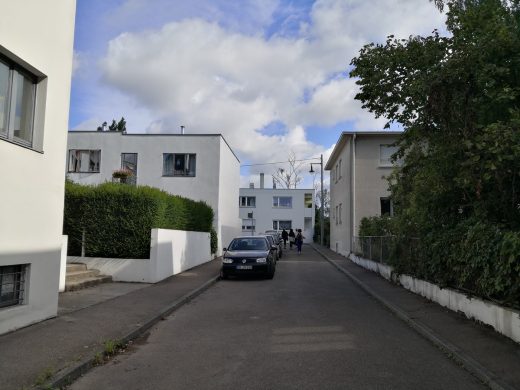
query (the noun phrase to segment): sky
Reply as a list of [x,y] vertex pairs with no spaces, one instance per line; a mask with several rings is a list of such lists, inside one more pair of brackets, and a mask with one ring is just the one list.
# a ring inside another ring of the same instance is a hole
[[[443,29],[444,16],[427,0],[176,0],[77,0],[74,60],[69,127],[73,130],[95,130],[102,122],[125,117],[129,133],[178,133],[182,124],[188,133],[222,133],[243,165],[285,161],[291,153],[298,159],[316,158],[322,153],[326,161],[342,131],[382,130],[386,121],[361,108],[361,103],[354,99],[358,87],[349,76],[350,62],[364,45],[371,42],[384,42],[390,33],[401,39],[414,35],[428,35],[435,29]],[[264,172],[267,178],[284,164],[245,166],[241,167],[241,187],[253,181],[258,185],[258,173]],[[306,174],[310,167],[306,162],[301,168],[303,181],[298,188],[311,188],[316,177]]]

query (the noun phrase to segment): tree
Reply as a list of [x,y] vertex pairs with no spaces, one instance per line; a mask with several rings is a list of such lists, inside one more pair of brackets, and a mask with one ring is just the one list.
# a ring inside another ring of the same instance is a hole
[[[110,126],[108,126],[108,131],[119,132],[126,133],[126,121],[123,116],[117,123],[114,118]],[[107,131],[107,121],[103,122],[101,126],[98,126],[97,131]]]
[[278,168],[272,175],[273,180],[279,188],[284,188],[288,189],[293,188],[297,188],[297,185],[302,181],[301,172],[304,162],[299,162],[296,160],[296,156],[294,152],[290,150],[288,157],[288,168]]
[[436,6],[448,8],[446,27],[451,36],[442,36],[435,30],[431,36],[397,39],[390,35],[385,44],[367,44],[352,61],[351,77],[356,77],[361,90],[356,96],[368,110],[393,122],[401,123],[406,130],[398,143],[399,150],[394,157],[403,159],[403,166],[392,175],[390,184],[398,220],[395,235],[420,239],[422,251],[419,257],[402,266],[408,271],[442,284],[448,284],[508,299],[520,299],[519,276],[520,268],[520,2],[516,0],[435,0]]

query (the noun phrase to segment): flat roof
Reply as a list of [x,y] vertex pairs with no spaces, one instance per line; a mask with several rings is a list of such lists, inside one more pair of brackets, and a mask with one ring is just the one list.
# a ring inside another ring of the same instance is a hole
[[403,131],[385,130],[380,131],[343,131],[340,136],[324,168],[326,170],[332,170],[332,162],[335,161],[346,142],[347,138],[354,136],[394,136],[399,135],[403,133]]
[[149,137],[158,136],[174,136],[183,137],[221,137],[232,153],[239,163],[241,162],[225,138],[221,133],[196,134],[192,133],[187,134],[171,133],[125,133],[113,131],[108,131],[86,130],[68,130],[68,133],[78,133],[101,134],[119,134],[122,136],[151,136]]
[[277,188],[263,187],[265,188],[256,187],[252,188],[248,187],[241,187],[238,189],[243,190],[241,189],[254,190],[274,190],[293,191],[300,191],[298,190],[305,191],[314,191],[314,189],[312,188]]

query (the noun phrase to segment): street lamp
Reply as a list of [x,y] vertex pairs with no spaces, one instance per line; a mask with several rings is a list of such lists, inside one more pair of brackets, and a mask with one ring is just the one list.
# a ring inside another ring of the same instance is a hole
[[313,164],[315,165],[319,164],[321,169],[321,186],[320,213],[320,243],[323,247],[324,243],[324,200],[323,179],[323,156],[321,153],[320,158],[320,162],[318,163],[311,163],[311,168],[309,172],[311,174],[315,172],[313,169]]

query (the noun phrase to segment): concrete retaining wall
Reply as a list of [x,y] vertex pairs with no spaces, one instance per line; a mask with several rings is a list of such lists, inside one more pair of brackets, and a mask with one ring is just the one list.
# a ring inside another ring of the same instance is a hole
[[102,274],[112,276],[114,281],[156,283],[168,277],[179,273],[211,260],[210,247],[210,233],[160,229],[151,229],[151,242],[150,259],[124,259],[81,257],[68,257],[67,262],[72,263],[77,262],[86,264],[88,269],[98,269]]
[[406,275],[393,275],[393,267],[382,264],[350,254],[349,259],[360,266],[374,272],[378,273],[387,279],[396,281],[404,287],[409,290],[441,305],[455,311],[464,313],[468,318],[474,319],[491,326],[498,332],[520,343],[520,312],[500,306],[491,302],[473,297],[469,297],[462,293],[448,288],[441,288],[435,284]]

